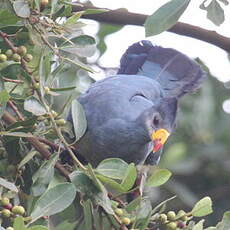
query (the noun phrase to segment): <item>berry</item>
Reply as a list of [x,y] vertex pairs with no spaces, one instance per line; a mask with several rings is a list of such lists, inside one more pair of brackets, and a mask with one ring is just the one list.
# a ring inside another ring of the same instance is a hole
[[14,230],[14,228],[12,227],[7,227],[6,230]]
[[125,218],[121,218],[123,219],[121,220],[123,224],[128,225],[132,222],[131,221],[130,218],[126,217],[123,217]]
[[5,217],[10,217],[11,213],[11,211],[7,209],[3,209],[2,211],[2,215]]
[[161,223],[165,223],[167,220],[167,215],[165,214],[160,214],[159,218],[158,218]]
[[39,89],[40,88],[40,84],[39,83],[35,83],[34,86],[35,89]]
[[10,49],[8,49],[5,53],[5,55],[9,58],[13,55],[13,51]]
[[65,119],[58,119],[57,121],[56,119],[56,124],[62,126],[66,124],[66,123]]
[[21,57],[25,55],[27,52],[27,48],[24,46],[20,46],[19,48],[18,46],[17,52]]
[[189,218],[186,216],[186,212],[182,210],[180,210],[177,214],[177,218],[182,219],[180,220],[185,221]]
[[53,117],[57,117],[58,115],[58,113],[56,111],[52,110],[51,113],[53,116]]
[[117,215],[122,216],[123,214],[123,210],[121,208],[117,208],[114,210]]
[[10,202],[9,204],[2,206],[6,209],[11,210],[13,206],[12,205]]
[[12,212],[15,214],[24,215],[25,211],[24,207],[22,206],[15,206],[12,208]]
[[50,88],[48,87],[44,87],[45,94],[49,94],[50,90]]
[[186,226],[186,224],[181,221],[178,221],[177,223],[177,227],[181,229],[185,228]]
[[175,230],[177,228],[177,224],[175,222],[171,222],[167,224],[166,227],[167,230]]
[[168,219],[170,220],[174,220],[176,216],[176,215],[174,211],[169,211],[167,214]]
[[26,54],[24,57],[25,61],[29,62],[32,61],[33,57],[31,54]]
[[40,1],[41,7],[44,7],[49,4],[49,0],[42,0]]
[[5,197],[4,196],[1,200],[1,204],[4,206],[8,205],[9,203],[10,205],[10,201],[9,198]]
[[7,56],[4,54],[0,54],[0,62],[4,62],[7,61]]
[[12,59],[16,62],[20,62],[21,58],[22,57],[18,54],[16,53],[12,55]]

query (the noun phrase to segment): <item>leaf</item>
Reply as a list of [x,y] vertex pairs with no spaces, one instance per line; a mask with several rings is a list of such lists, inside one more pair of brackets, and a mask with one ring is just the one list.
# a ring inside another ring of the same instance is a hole
[[157,187],[167,182],[169,178],[170,178],[172,174],[169,170],[165,169],[162,169],[158,168],[154,170],[152,174],[147,180],[146,185],[152,187]]
[[31,214],[32,219],[31,223],[43,216],[50,216],[62,211],[68,207],[73,201],[75,197],[76,193],[76,189],[75,186],[71,183],[61,183],[54,187],[53,187],[45,192],[38,200],[35,205],[35,208]]
[[92,230],[93,224],[92,219],[93,221],[92,210],[92,202],[89,200],[87,200],[83,202],[82,205],[83,205],[84,219],[85,229],[90,230],[90,229]]
[[229,4],[228,0],[218,0],[221,2],[225,4],[225,5],[229,5]]
[[128,166],[128,168],[126,170],[124,177],[122,181],[121,186],[125,192],[126,191],[127,191],[132,188],[136,180],[137,176],[137,171],[134,163],[130,163]]
[[193,226],[192,230],[203,230],[203,226],[204,220],[203,219],[198,222],[198,223]]
[[81,17],[84,12],[85,11],[81,11],[79,12],[78,12],[73,15],[67,19],[64,25],[70,25],[75,24],[77,20]]
[[40,225],[38,225],[28,228],[28,230],[48,230],[48,228],[44,226]]
[[15,218],[14,221],[13,226],[14,230],[26,230],[26,227],[24,223],[23,217],[19,216]]
[[18,0],[13,3],[13,7],[17,16],[24,18],[28,18],[30,15],[30,9],[27,1],[23,0]]
[[12,191],[17,193],[18,192],[18,188],[13,183],[9,182],[6,180],[2,178],[0,178],[0,186],[2,186]]
[[200,6],[200,8],[207,11],[207,18],[213,22],[216,26],[220,26],[225,20],[225,18],[224,11],[220,5],[216,0],[212,0],[208,6],[207,7],[203,4],[206,2],[203,2]]
[[211,197],[204,197],[204,198],[197,202],[193,208],[191,212],[192,215],[196,217],[200,217],[205,216],[213,212],[212,207],[212,202],[210,198]]
[[230,228],[230,211],[226,211],[228,212],[225,212],[223,216],[222,221],[217,224],[216,229],[219,230],[229,230]]
[[43,106],[36,98],[32,96],[25,100],[24,105],[24,110],[25,110],[32,113],[33,114],[37,116],[39,116],[43,115],[47,113],[45,108]]
[[117,158],[109,158],[104,160],[97,166],[96,171],[97,173],[101,173],[100,174],[113,179],[118,179],[123,180],[124,177],[127,169],[128,165],[126,162],[121,159]]
[[190,0],[172,0],[161,7],[155,12],[150,16],[148,16],[146,20],[144,25],[145,27],[145,33],[147,37],[159,34],[164,31],[170,28],[174,25],[175,25],[178,20],[185,10],[190,2]]
[[68,91],[73,90],[77,87],[75,86],[71,87],[67,87],[57,88],[50,88],[50,90],[55,92],[66,91]]
[[87,128],[87,122],[85,112],[82,106],[77,100],[73,100],[71,107],[71,111],[73,123],[75,135],[76,142],[77,141],[84,135]]
[[83,13],[83,15],[96,14],[104,13],[110,11],[107,9],[102,9],[104,8],[98,9],[91,9],[90,8],[86,9]]
[[7,103],[10,97],[7,91],[4,89],[3,88],[2,92],[0,88],[0,119],[1,117],[4,113]]
[[126,211],[130,213],[131,212],[132,212],[139,206],[142,199],[141,195],[140,197],[139,195],[136,199],[132,200],[129,204],[125,206]]
[[38,152],[36,151],[30,151],[30,152],[26,154],[26,155],[21,161],[18,166],[18,170],[19,169],[22,167],[32,159],[33,159],[34,156],[38,154]]
[[[0,9],[0,26],[11,25],[12,25],[16,24],[19,19],[17,16],[6,9]],[[1,69],[1,65],[4,63],[1,63],[0,66],[0,71]],[[11,61],[12,63],[14,62],[12,61]]]
[[1,133],[0,131],[0,135],[8,136],[21,137],[35,137],[33,135],[29,133],[19,132],[6,132],[2,131]]
[[85,64],[80,61],[75,59],[73,60],[72,60],[69,58],[63,58],[64,61],[71,64],[75,65],[77,67],[92,73],[94,73],[94,70]]
[[38,196],[45,192],[45,191],[47,188],[54,175],[54,167],[59,157],[59,155],[57,154],[53,154],[50,158],[49,160],[45,161],[44,162],[41,166],[35,173],[32,178],[33,180],[33,184],[31,188],[32,192],[32,193],[34,196]]

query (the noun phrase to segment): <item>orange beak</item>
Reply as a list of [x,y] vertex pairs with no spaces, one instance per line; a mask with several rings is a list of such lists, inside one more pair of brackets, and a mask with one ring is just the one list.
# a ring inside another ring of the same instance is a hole
[[167,130],[163,129],[160,129],[152,133],[152,140],[154,145],[153,150],[153,152],[157,152],[160,148],[161,149],[164,144],[168,138],[170,134]]

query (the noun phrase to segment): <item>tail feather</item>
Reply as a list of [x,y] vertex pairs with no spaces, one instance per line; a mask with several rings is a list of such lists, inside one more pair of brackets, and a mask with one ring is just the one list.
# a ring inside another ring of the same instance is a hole
[[125,53],[122,57],[120,63],[120,68],[117,74],[132,74],[143,75],[151,78],[156,80],[160,83],[164,90],[166,95],[170,97],[180,97],[187,93],[194,91],[200,87],[201,83],[205,76],[205,74],[197,63],[185,55],[173,49],[169,48],[164,48],[157,46],[153,46],[151,42],[145,40],[134,44],[127,49]]

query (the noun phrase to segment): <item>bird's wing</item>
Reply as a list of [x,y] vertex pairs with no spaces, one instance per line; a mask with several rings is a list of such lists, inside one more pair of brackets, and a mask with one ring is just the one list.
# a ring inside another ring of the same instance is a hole
[[117,74],[136,75],[143,75],[151,78],[159,82],[163,89],[166,96],[169,97],[180,97],[187,93],[194,91],[200,86],[203,79],[205,75],[198,64],[194,61],[185,55],[173,49],[169,48],[163,48],[158,46],[154,46],[150,41],[145,40],[134,44],[128,48],[122,57],[120,63],[120,68]]

